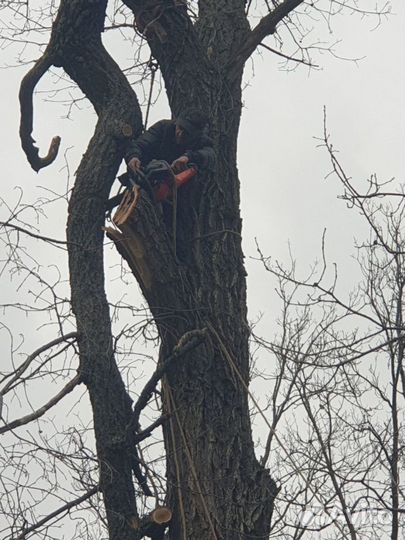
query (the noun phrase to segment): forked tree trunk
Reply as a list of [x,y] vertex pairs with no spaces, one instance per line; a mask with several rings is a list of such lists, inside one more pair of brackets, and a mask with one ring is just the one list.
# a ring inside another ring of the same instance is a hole
[[[239,182],[236,164],[236,150],[241,110],[241,91],[242,65],[229,78],[227,67],[232,58],[232,51],[246,36],[248,29],[241,2],[216,3],[206,13],[202,12],[197,32],[180,13],[161,20],[170,38],[163,43],[150,31],[149,44],[161,67],[171,107],[175,116],[187,107],[200,107],[208,113],[217,157],[216,169],[211,176],[203,176],[178,191],[178,221],[176,242],[180,264],[165,252],[172,238],[155,243],[150,240],[149,233],[159,236],[165,224],[150,223],[145,236],[144,261],[152,278],[148,286],[140,284],[157,324],[162,342],[160,359],[161,363],[186,331],[208,327],[208,340],[169,372],[163,384],[163,409],[171,417],[164,430],[167,460],[168,504],[174,511],[169,538],[186,540],[268,538],[271,514],[276,489],[267,472],[260,467],[255,457],[249,416],[247,388],[249,383],[249,332],[246,314],[246,285],[241,244],[241,223],[239,203]],[[221,55],[209,48],[210,62],[207,53],[211,37],[209,29],[213,22],[221,38],[213,45],[222,50]],[[143,232],[146,218],[141,211],[138,230]],[[228,16],[217,23],[222,11]]]
[[[249,383],[249,331],[246,316],[246,284],[242,250],[236,148],[241,110],[241,82],[243,63],[237,64],[234,55],[249,33],[242,0],[230,0],[213,3],[207,0],[201,10],[199,23],[194,28],[182,9],[170,7],[159,14],[159,22],[165,30],[164,37],[150,26],[147,37],[153,54],[160,64],[173,116],[188,107],[200,107],[208,113],[217,156],[216,170],[191,182],[178,192],[177,259],[173,251],[171,228],[142,192],[133,216],[139,260],[134,272],[155,319],[161,340],[160,362],[164,362],[182,336],[190,330],[207,328],[206,340],[169,370],[162,383],[163,411],[170,416],[163,428],[167,459],[167,504],[173,515],[168,535],[171,540],[244,539],[267,539],[276,488],[267,471],[260,466],[255,457],[249,415],[247,387]],[[50,64],[62,66],[92,102],[99,117],[95,134],[79,168],[70,204],[67,230],[73,306],[79,332],[80,369],[92,403],[101,481],[111,540],[136,539],[140,534],[132,525],[138,521],[131,470],[134,461],[133,438],[128,427],[131,423],[131,405],[113,355],[110,319],[104,289],[102,234],[105,202],[124,151],[129,126],[135,135],[141,128],[139,108],[132,90],[119,69],[103,48],[100,38],[106,5],[106,0],[62,0],[47,52]],[[127,4],[137,16],[147,3],[127,0]]]

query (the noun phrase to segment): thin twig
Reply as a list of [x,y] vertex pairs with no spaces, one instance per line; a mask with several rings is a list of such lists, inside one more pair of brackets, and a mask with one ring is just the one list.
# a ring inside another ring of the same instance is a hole
[[[32,353],[14,373],[9,375],[13,377],[11,379],[0,392],[0,395],[5,395],[14,382],[20,378],[22,374],[26,371],[32,362],[37,357],[47,350],[61,343],[66,342],[71,339],[77,339],[79,333],[75,332],[72,332],[55,339],[48,343],[42,346]],[[9,376],[3,378],[3,382],[7,377]]]
[[258,45],[279,56],[291,61],[303,64],[313,68],[319,68],[319,65],[313,64],[303,59],[296,58],[282,53],[282,52],[278,51],[263,43],[261,43]]
[[70,244],[66,241],[55,239],[37,234],[11,223],[1,221],[0,226],[6,227],[25,234],[31,237],[45,241],[51,243],[59,245],[64,245],[66,246]]

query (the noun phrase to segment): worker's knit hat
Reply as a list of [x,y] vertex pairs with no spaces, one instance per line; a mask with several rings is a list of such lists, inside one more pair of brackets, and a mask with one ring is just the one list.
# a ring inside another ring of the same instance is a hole
[[175,123],[185,129],[188,133],[193,134],[197,134],[201,133],[204,129],[207,123],[207,119],[206,115],[202,112],[196,109],[191,109],[179,115]]

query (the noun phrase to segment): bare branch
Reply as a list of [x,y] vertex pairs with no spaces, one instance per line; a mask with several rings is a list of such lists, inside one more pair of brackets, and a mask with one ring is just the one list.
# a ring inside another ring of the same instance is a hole
[[259,43],[259,47],[260,46],[273,53],[287,60],[306,65],[313,68],[319,68],[319,65],[313,64],[310,62],[302,58],[296,58],[292,56],[283,53],[263,43]]
[[8,222],[4,222],[0,221],[0,226],[8,228],[27,235],[33,238],[39,239],[52,244],[63,245],[67,245],[69,244],[65,241],[59,240],[44,236],[34,233],[33,232],[18,226]]
[[156,428],[161,426],[167,419],[169,417],[166,415],[164,415],[160,417],[147,428],[138,433],[137,433],[135,438],[137,444],[149,437]]
[[[21,376],[28,368],[33,361],[37,357],[47,350],[61,343],[65,342],[69,340],[76,340],[78,336],[78,332],[72,332],[55,339],[39,348],[30,355],[28,357],[17,369],[14,373],[10,374],[12,377],[0,392],[0,395],[5,395],[10,388]],[[4,380],[9,377],[7,376],[3,378],[3,382]]]
[[63,513],[68,511],[84,502],[94,495],[100,491],[99,486],[95,486],[86,493],[80,497],[64,505],[58,509],[51,513],[46,516],[42,519],[36,523],[24,529],[24,530],[15,540],[24,540],[28,534],[38,529],[54,518]]
[[0,428],[0,435],[6,432],[27,424],[43,416],[46,412],[58,403],[78,385],[81,383],[81,377],[78,373],[71,381],[69,381],[66,385],[61,391],[44,405],[40,408],[32,413],[21,418],[13,421]]

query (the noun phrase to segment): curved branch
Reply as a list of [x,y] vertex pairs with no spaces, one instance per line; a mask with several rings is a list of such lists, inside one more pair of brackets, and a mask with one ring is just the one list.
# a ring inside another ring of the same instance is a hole
[[111,317],[105,291],[103,240],[103,230],[106,204],[110,190],[125,151],[126,142],[131,133],[136,137],[141,131],[142,121],[140,108],[135,94],[124,74],[103,45],[101,35],[104,25],[107,0],[61,0],[56,18],[53,24],[50,45],[54,65],[61,67],[78,86],[93,106],[98,117],[94,133],[76,173],[76,179],[69,202],[67,232],[72,308],[80,335],[78,346],[82,379],[87,388],[92,408],[101,487],[110,537],[134,540],[136,535],[122,516],[137,516],[136,497],[132,474],[134,459],[132,449],[125,442],[126,428],[132,417],[132,403],[115,360],[111,327]]
[[52,58],[47,50],[43,55],[34,65],[22,80],[19,93],[20,109],[21,116],[20,121],[20,136],[22,147],[32,168],[37,172],[52,163],[57,156],[61,140],[59,136],[53,137],[49,147],[46,157],[39,157],[39,149],[34,145],[35,141],[32,136],[33,126],[33,93],[36,86],[39,81],[52,65]]
[[60,392],[44,405],[40,408],[32,413],[20,418],[13,421],[0,428],[0,434],[10,431],[16,428],[27,424],[41,417],[50,409],[58,403],[78,385],[81,381],[80,375],[76,375],[72,380],[68,382],[65,386]]

